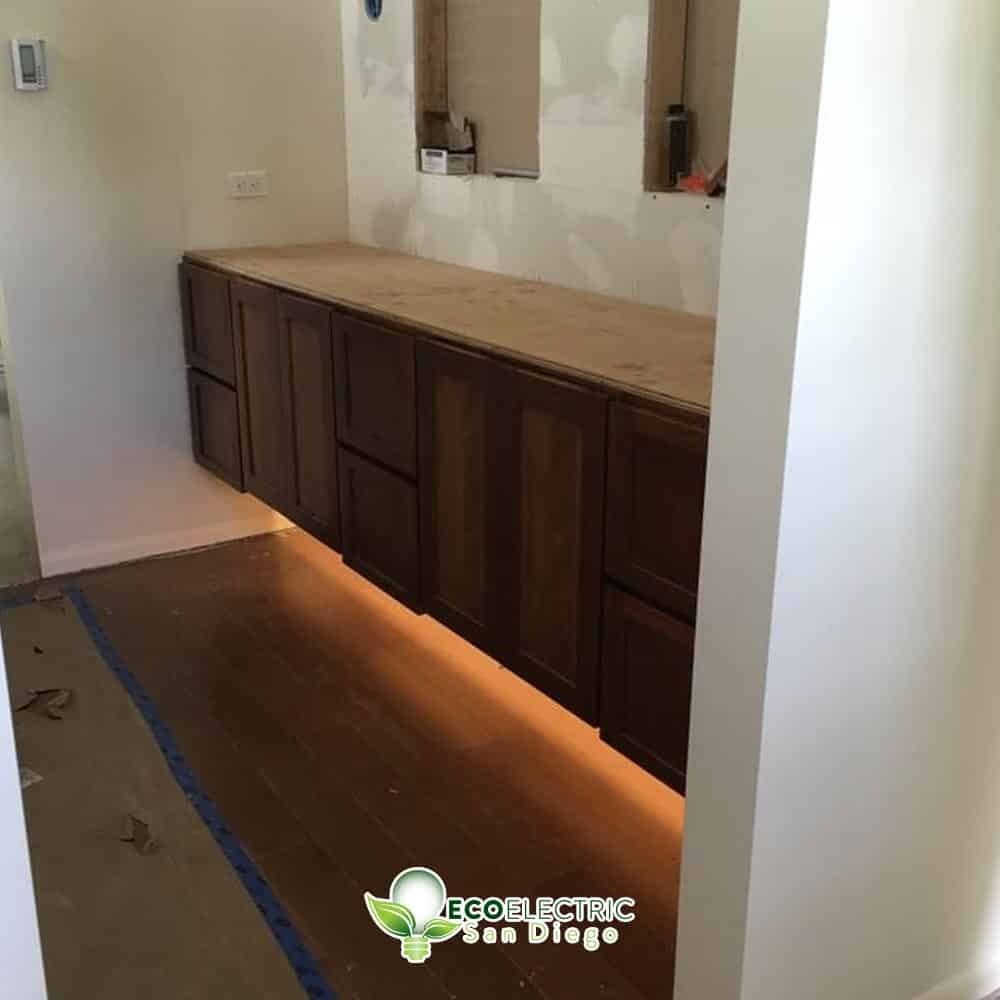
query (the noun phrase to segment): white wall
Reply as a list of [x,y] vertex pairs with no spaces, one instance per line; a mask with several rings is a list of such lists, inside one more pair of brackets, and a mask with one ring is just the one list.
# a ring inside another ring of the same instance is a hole
[[723,203],[682,195],[642,194],[644,99],[649,0],[613,0],[583,4],[575,0],[544,0],[542,7],[541,181],[428,177],[415,171],[413,0],[392,0],[376,24],[366,19],[360,1],[343,4],[344,58],[350,188],[351,236],[354,240],[457,263],[709,314],[716,313]]
[[[175,263],[183,248],[195,246],[324,240],[346,236],[346,194],[338,13],[326,0],[223,0],[154,4],[107,0],[6,0],[0,11],[0,39],[37,32],[48,39],[50,90],[39,94],[15,94],[7,81],[0,84],[4,140],[0,147],[0,274],[9,307],[10,362],[15,374],[43,570],[47,575],[272,529],[283,522],[248,497],[239,497],[191,461]],[[230,169],[269,168],[273,195],[260,201],[231,201],[225,197],[225,175]]]
[[[757,74],[813,98],[824,1],[796,4],[791,26],[805,29],[806,64],[784,33],[792,6],[770,0],[745,0],[737,88],[733,191],[728,207],[698,659],[678,996],[750,1000],[909,1000],[933,989],[935,1000],[975,1000],[1000,985],[1000,745],[997,735],[1000,575],[1000,389],[997,327],[1000,217],[993,173],[1000,146],[995,100],[1000,84],[1000,10],[995,1],[838,0],[830,6],[810,205],[803,213],[800,194],[811,173],[806,155],[782,174],[794,192],[793,217],[765,229],[748,199],[755,126],[764,130],[758,154],[770,149],[763,117],[784,119],[788,104],[753,106]],[[790,253],[780,284],[749,280],[754,235],[771,259],[776,242]],[[748,884],[745,921],[728,878]],[[792,370],[787,444],[778,436]],[[799,277],[793,264],[805,219],[809,221]],[[801,286],[799,318],[772,311],[793,302]],[[756,739],[754,716],[763,681],[763,722]],[[754,467],[737,456],[746,443],[754,442]],[[698,911],[699,902],[721,921],[713,930]],[[751,365],[746,341],[769,363]],[[735,819],[733,834],[711,830]],[[722,962],[724,979],[704,968]]]
[[[742,0],[736,73],[731,162],[716,351],[694,679],[676,981],[677,1000],[736,1000],[741,991],[762,715],[791,387],[825,38],[826,1]],[[782,197],[762,197],[775,183],[781,177]],[[796,1000],[814,999],[808,990]]]
[[0,870],[3,874],[3,891],[0,895],[0,967],[3,971],[0,980],[0,997],[16,1000],[45,1000],[46,994],[41,948],[27,840],[9,700],[6,695],[7,681],[2,642],[0,642],[0,738]]

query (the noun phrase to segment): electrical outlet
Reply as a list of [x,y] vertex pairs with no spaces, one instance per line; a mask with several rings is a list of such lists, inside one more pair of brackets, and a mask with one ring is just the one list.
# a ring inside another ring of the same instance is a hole
[[254,198],[267,196],[270,192],[270,180],[268,171],[257,170],[257,171],[232,172],[228,174],[227,181],[228,194],[232,198]]
[[255,170],[246,173],[247,197],[264,197],[270,194],[270,183],[269,172],[262,170]]

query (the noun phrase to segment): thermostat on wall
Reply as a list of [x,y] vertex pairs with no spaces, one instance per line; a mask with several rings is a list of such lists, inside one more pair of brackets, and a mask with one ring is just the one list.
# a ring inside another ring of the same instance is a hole
[[24,38],[11,40],[15,89],[23,91],[39,91],[47,88],[47,77],[44,39],[38,38]]

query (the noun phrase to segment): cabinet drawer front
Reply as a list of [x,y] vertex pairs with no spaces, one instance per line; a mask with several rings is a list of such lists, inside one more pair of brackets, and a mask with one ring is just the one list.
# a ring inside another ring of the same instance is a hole
[[706,468],[707,428],[701,425],[617,402],[611,407],[606,534],[606,573],[653,602],[693,621],[696,609]]
[[405,479],[341,447],[338,462],[341,499],[343,557],[346,564],[368,578],[392,596],[419,611],[419,541],[417,488]]
[[195,370],[189,369],[188,380],[193,452],[197,462],[240,491],[244,490],[237,397],[234,390]]
[[282,373],[282,360],[277,311],[277,295],[271,288],[235,279],[230,285],[238,367],[238,384],[245,482],[248,491],[279,511],[285,511],[287,503],[287,427]]
[[596,721],[598,696],[598,663],[600,654],[601,550],[603,515],[607,400],[602,394],[567,383],[514,370],[511,376],[510,400],[514,410],[509,512],[515,523],[509,531],[512,580],[504,588],[512,605],[508,612],[510,650],[503,657],[513,670],[588,721]]
[[335,548],[339,548],[339,496],[337,480],[332,334],[330,310],[318,304],[282,294],[278,299],[284,369],[284,385],[289,424],[288,492],[289,496],[288,516],[310,533]]
[[335,314],[333,319],[335,356],[337,417],[337,431],[341,442],[412,478],[416,478],[416,393],[414,341],[412,337],[390,331],[374,324]]
[[601,735],[604,740],[682,794],[685,788],[694,648],[694,628],[609,585],[605,592],[604,619],[604,653],[602,663]]
[[235,356],[228,279],[219,273],[182,262],[179,271],[186,357],[188,364],[231,385],[235,385]]
[[421,342],[418,346],[418,394],[420,441],[420,495],[423,601],[428,612],[481,648],[496,655],[498,631],[497,585],[499,568],[497,510],[500,501],[495,466],[497,435],[492,425],[498,412],[494,387],[495,362],[457,350]]

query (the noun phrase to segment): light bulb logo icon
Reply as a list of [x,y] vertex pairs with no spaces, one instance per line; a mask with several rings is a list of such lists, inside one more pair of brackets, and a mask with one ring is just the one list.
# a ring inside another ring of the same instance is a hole
[[449,940],[462,930],[463,923],[444,919],[441,915],[447,899],[445,883],[437,873],[428,868],[414,867],[401,872],[392,882],[388,899],[382,899],[365,892],[365,901],[374,922],[387,935],[401,941],[401,953],[403,958],[412,964],[423,964],[431,955],[432,943],[440,943]]

